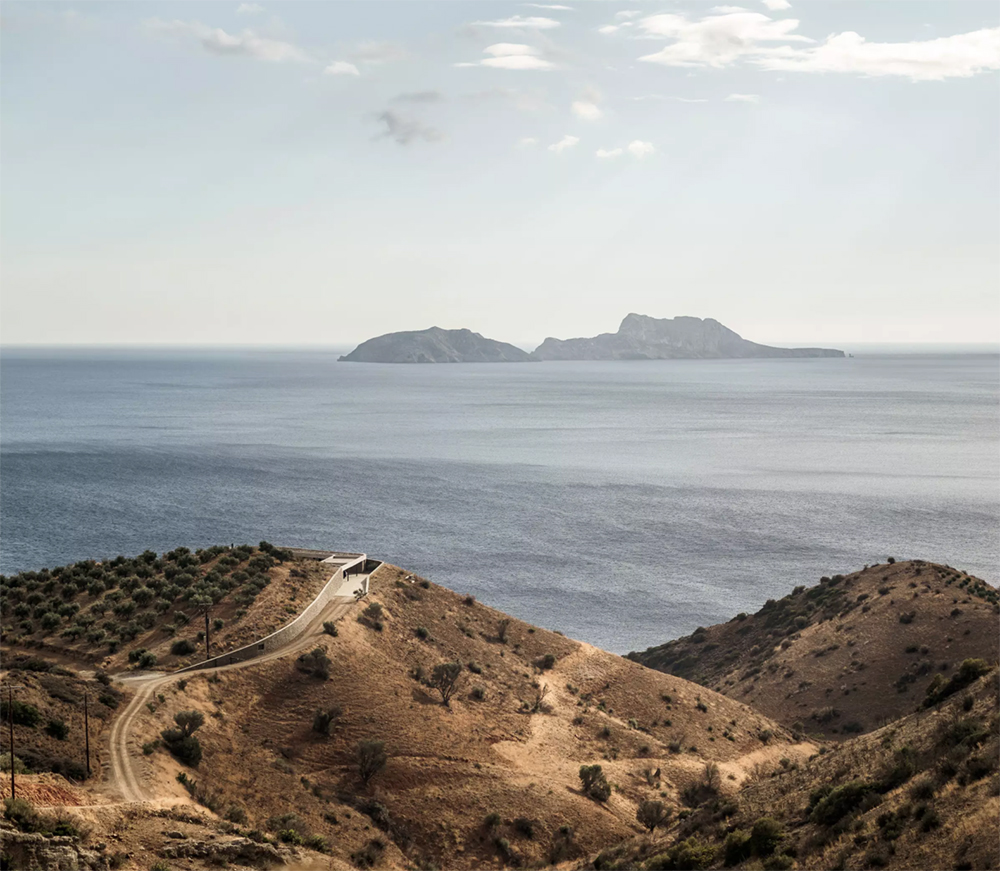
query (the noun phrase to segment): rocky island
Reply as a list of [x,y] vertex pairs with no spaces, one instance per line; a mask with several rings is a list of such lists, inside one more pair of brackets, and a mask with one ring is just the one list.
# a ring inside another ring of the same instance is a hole
[[435,327],[425,330],[390,333],[367,340],[339,360],[344,362],[407,363],[527,362],[534,361],[705,359],[846,357],[842,350],[819,348],[779,348],[751,342],[712,318],[682,317],[660,319],[631,313],[625,317],[616,333],[604,333],[594,337],[562,340],[549,337],[531,354],[513,345],[487,338],[468,329],[447,330]]
[[682,317],[662,319],[631,313],[625,317],[616,333],[606,333],[590,338],[559,339],[547,338],[532,354],[538,360],[634,360],[712,358],[845,357],[844,351],[819,348],[777,348],[748,341],[712,318]]
[[339,358],[343,362],[396,363],[460,363],[483,362],[529,362],[534,359],[529,353],[513,345],[487,338],[468,329],[445,330],[437,327],[419,331],[409,331],[390,333],[370,339],[362,343],[350,353]]

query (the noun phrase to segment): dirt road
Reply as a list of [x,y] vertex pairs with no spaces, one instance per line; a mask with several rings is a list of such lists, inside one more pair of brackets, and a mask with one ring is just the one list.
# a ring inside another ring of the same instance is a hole
[[[155,801],[157,797],[143,783],[132,761],[141,757],[142,752],[136,741],[132,740],[131,731],[136,718],[143,708],[162,687],[184,678],[191,678],[192,671],[181,674],[146,673],[141,675],[127,674],[117,678],[120,682],[135,691],[134,697],[114,722],[110,734],[111,768],[109,785],[120,793],[123,800],[129,802]],[[263,654],[257,658],[211,669],[212,673],[252,667],[272,660],[296,655],[315,644],[315,639],[322,631],[324,621],[334,621],[347,614],[355,604],[354,597],[337,597],[310,620],[305,631],[288,645]],[[368,576],[353,576],[360,582]]]

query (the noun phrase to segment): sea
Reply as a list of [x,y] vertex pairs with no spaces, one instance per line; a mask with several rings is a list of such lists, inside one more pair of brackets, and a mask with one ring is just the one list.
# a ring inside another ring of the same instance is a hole
[[4,573],[144,551],[268,540],[276,544],[367,552],[519,617],[618,653],[643,649],[764,604],[824,575],[853,571],[889,558],[921,558],[951,564],[995,584],[1000,580],[1000,356],[994,353],[860,353],[845,359],[589,362],[404,366],[338,363],[336,350],[213,349],[159,350],[6,349],[0,357],[0,570]]

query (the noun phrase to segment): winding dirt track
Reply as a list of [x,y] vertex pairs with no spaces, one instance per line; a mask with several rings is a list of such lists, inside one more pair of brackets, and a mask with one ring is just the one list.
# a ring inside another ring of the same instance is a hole
[[[114,722],[110,734],[110,770],[109,785],[120,793],[125,802],[153,801],[157,798],[146,789],[132,761],[142,757],[141,749],[132,740],[131,732],[135,719],[145,705],[161,687],[183,678],[191,678],[193,672],[171,674],[153,673],[137,676],[125,676],[118,680],[136,691],[132,700]],[[323,622],[335,620],[347,614],[355,603],[354,597],[336,597],[310,620],[302,634],[287,645],[253,659],[205,670],[214,673],[257,666],[262,663],[297,654],[315,643],[315,637],[320,634]],[[357,580],[362,581],[366,576],[359,575]]]

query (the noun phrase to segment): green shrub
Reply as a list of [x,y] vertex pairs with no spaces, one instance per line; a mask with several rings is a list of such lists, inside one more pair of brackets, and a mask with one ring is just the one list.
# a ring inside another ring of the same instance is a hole
[[518,817],[513,820],[513,826],[516,832],[525,838],[530,840],[534,838],[534,824],[530,819],[523,817]]
[[784,836],[782,825],[775,819],[768,817],[762,817],[755,822],[749,837],[750,847],[753,854],[760,857],[770,856],[776,850]]
[[5,722],[12,719],[15,724],[33,728],[41,722],[41,713],[36,706],[14,699],[9,708],[6,700],[0,702],[0,720]]
[[386,767],[388,756],[383,742],[374,740],[361,740],[357,746],[356,753],[359,775],[364,783],[368,785],[372,778]]
[[716,850],[712,845],[695,837],[691,837],[671,847],[666,853],[655,856],[647,863],[646,868],[652,871],[701,871],[710,867],[716,860]]
[[326,709],[317,710],[313,721],[312,730],[317,733],[325,736],[329,736],[337,724],[343,713],[342,707],[338,705],[333,705]]
[[928,687],[927,696],[923,703],[923,707],[930,707],[968,686],[990,671],[991,667],[985,660],[981,659],[970,658],[963,661],[957,670],[947,682],[942,675],[937,675]]
[[868,797],[876,792],[876,785],[867,781],[855,780],[836,787],[825,787],[813,793],[810,799],[810,821],[822,825],[833,825],[849,814],[857,812]]
[[304,654],[297,659],[297,666],[300,671],[322,680],[327,680],[330,676],[330,669],[332,662],[323,648],[319,647],[313,649],[310,653]]
[[638,806],[636,816],[638,822],[651,832],[667,823],[671,814],[670,808],[660,801],[650,800],[644,800]]
[[186,639],[180,639],[172,644],[170,649],[171,655],[184,656],[189,655],[195,652],[196,649],[194,644],[190,641]]
[[751,853],[749,833],[744,830],[738,829],[727,835],[723,846],[724,860],[725,866],[730,867],[741,863],[750,858]]
[[602,803],[607,801],[611,794],[611,788],[599,764],[580,766],[579,775],[584,793],[588,796]]
[[69,727],[62,719],[50,719],[45,728],[45,732],[52,737],[58,740],[65,740],[69,733]]
[[323,631],[324,633],[333,637],[337,637],[339,633],[338,629],[335,623],[330,621],[325,621],[323,624]]

